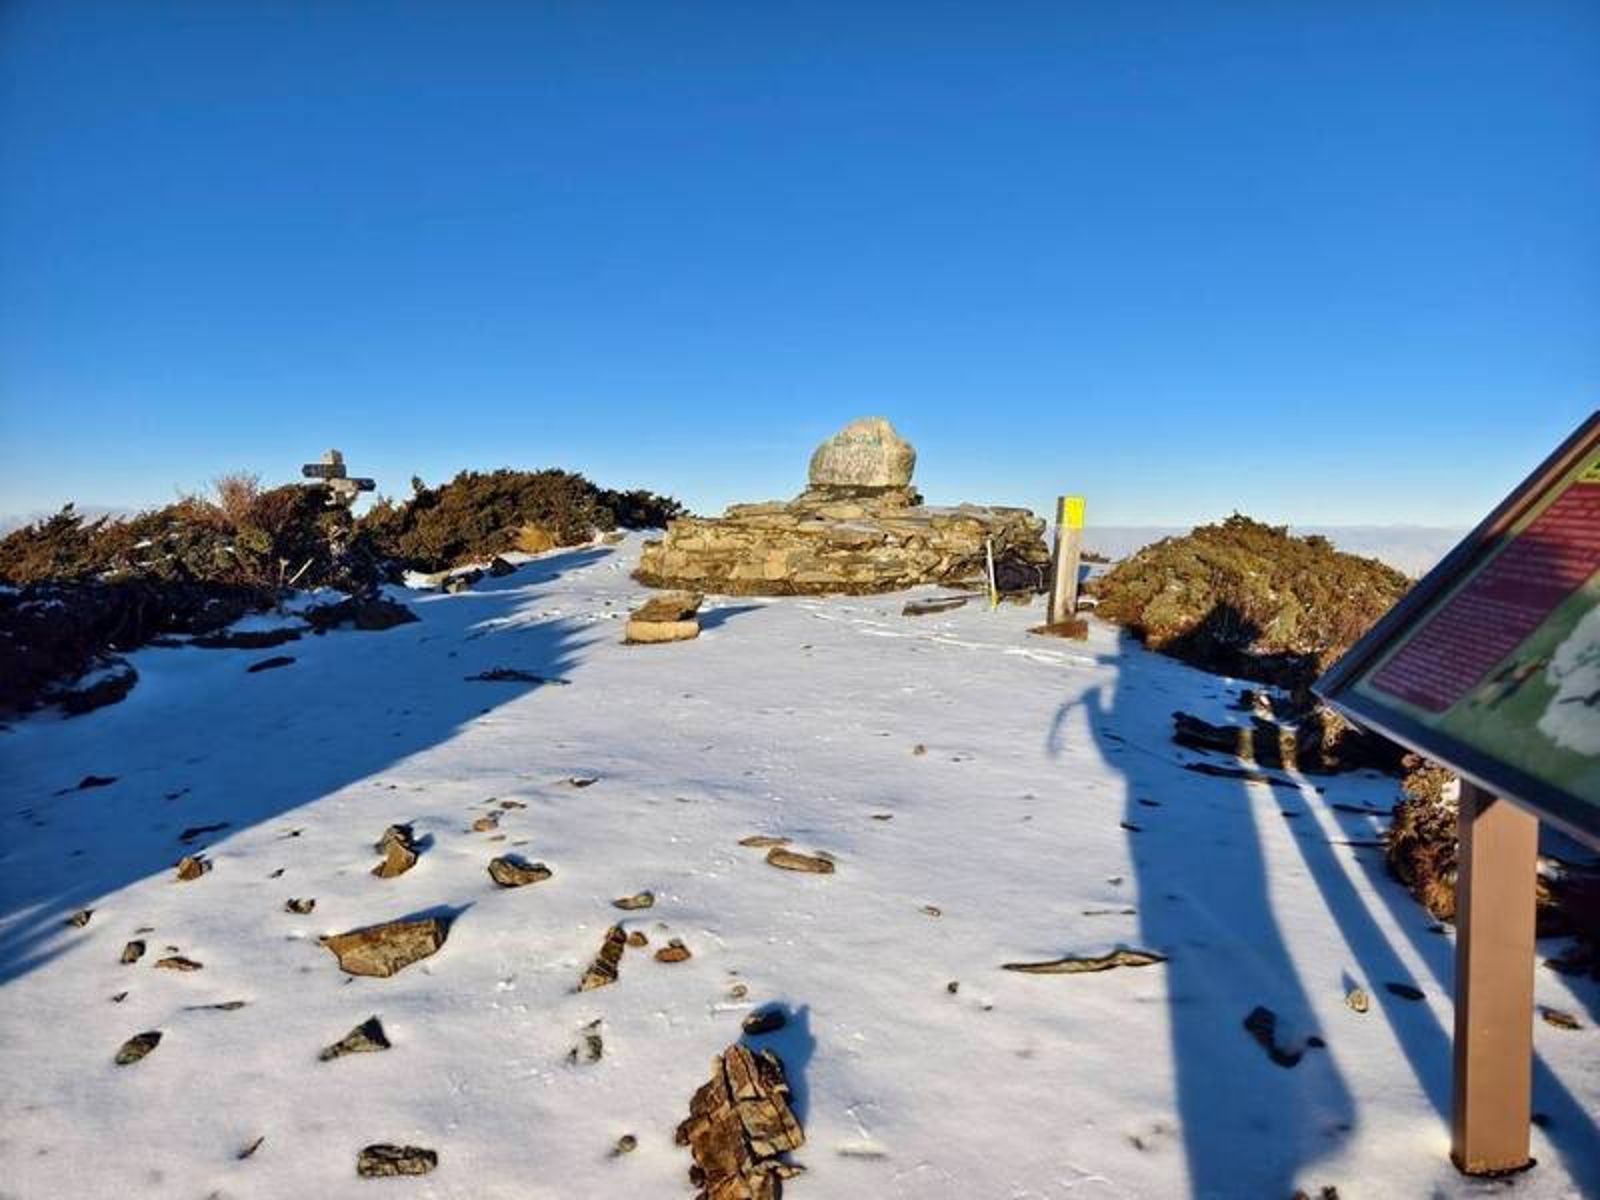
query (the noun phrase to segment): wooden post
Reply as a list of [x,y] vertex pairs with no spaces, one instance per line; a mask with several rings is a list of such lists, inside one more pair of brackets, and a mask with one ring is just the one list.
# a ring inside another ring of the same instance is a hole
[[1083,497],[1063,496],[1058,499],[1055,535],[1053,578],[1048,618],[1048,623],[1052,625],[1073,619],[1077,611],[1078,584],[1085,502]]
[[1533,984],[1538,818],[1463,779],[1459,810],[1459,849],[1456,900],[1457,947],[1453,1091],[1452,1158],[1459,1170],[1472,1175],[1503,1173],[1529,1166],[1533,1017]]

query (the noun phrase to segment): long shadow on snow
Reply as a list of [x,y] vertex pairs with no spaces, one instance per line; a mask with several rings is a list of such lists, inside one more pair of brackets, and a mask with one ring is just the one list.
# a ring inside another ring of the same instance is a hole
[[755,1035],[742,1034],[739,1042],[754,1051],[772,1050],[782,1061],[790,1090],[790,1106],[797,1120],[804,1126],[809,1112],[809,1089],[806,1072],[816,1048],[816,1040],[810,1029],[809,1005],[790,1006],[782,1003],[764,1005],[761,1011],[776,1010],[782,1012],[786,1019],[784,1027],[771,1033]]
[[[140,923],[135,912],[95,914],[94,921],[115,920],[116,939],[85,937],[100,930],[66,928],[66,917],[137,881],[170,871],[176,860],[372,776],[452,738],[475,719],[542,686],[537,683],[468,681],[466,677],[499,665],[558,680],[575,664],[585,627],[570,619],[518,619],[518,609],[538,606],[536,587],[607,556],[611,551],[586,549],[535,560],[510,577],[483,581],[470,593],[413,598],[421,621],[382,632],[339,631],[285,645],[296,664],[273,672],[246,674],[261,652],[158,648],[139,652],[149,675],[124,703],[53,727],[48,716],[10,735],[4,773],[14,808],[3,814],[11,839],[0,875],[0,985],[78,946],[88,953],[114,953],[122,934]],[[112,786],[52,795],[88,773],[118,777]],[[396,789],[393,821],[409,820],[416,796]],[[223,822],[227,827],[181,844],[180,830]],[[229,869],[224,849],[217,870]]]
[[[1114,685],[1100,685],[1058,711],[1047,745],[1058,754],[1065,721],[1080,706],[1103,759],[1125,777],[1125,820],[1142,831],[1127,833],[1136,878],[1141,945],[1171,956],[1164,966],[1177,1107],[1192,1197],[1219,1200],[1243,1195],[1288,1196],[1310,1164],[1332,1152],[1354,1121],[1354,1103],[1330,1054],[1305,1043],[1319,1029],[1272,904],[1263,850],[1250,795],[1242,781],[1193,775],[1146,745],[1164,745],[1172,706],[1159,675],[1188,669],[1138,654],[1129,644]],[[1280,1047],[1305,1050],[1297,1066],[1276,1066],[1242,1025],[1257,1005],[1276,1013]]]

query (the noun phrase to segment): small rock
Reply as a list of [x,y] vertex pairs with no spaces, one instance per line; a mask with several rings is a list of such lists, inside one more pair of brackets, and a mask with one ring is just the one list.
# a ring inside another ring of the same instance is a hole
[[191,881],[199,878],[211,870],[212,865],[210,861],[202,856],[184,856],[178,863],[176,867],[176,877],[178,881]]
[[122,1003],[130,993],[126,991],[124,991],[113,994],[110,998],[112,1003]]
[[927,754],[927,748],[925,744],[918,743],[913,748],[911,753],[915,756],[923,756]]
[[126,1041],[118,1050],[114,1059],[116,1065],[129,1065],[137,1062],[144,1058],[158,1046],[163,1036],[160,1031],[147,1031],[135,1035]]
[[1077,956],[1065,956],[1059,959],[1040,962],[1003,964],[1002,969],[1026,973],[1043,974],[1093,973],[1121,967],[1140,967],[1159,964],[1167,961],[1165,956],[1149,951],[1120,947],[1104,955],[1083,957]]
[[946,985],[946,989],[947,993],[953,995],[958,994],[959,990],[959,981],[955,980],[951,980]]
[[633,930],[628,933],[627,938],[627,946],[634,948],[643,948],[649,945],[649,941],[647,936],[642,930]]
[[491,577],[500,578],[514,574],[517,568],[513,564],[501,557],[495,556],[491,561],[488,567],[488,573]]
[[942,916],[942,909],[932,904],[922,906],[921,911],[928,916],[937,918]]
[[1581,1023],[1571,1014],[1565,1011],[1545,1006],[1541,1006],[1539,1011],[1542,1018],[1547,1024],[1560,1029],[1574,1031],[1582,1029]]
[[474,820],[471,827],[474,832],[486,833],[494,831],[498,828],[500,817],[498,813],[490,813]]
[[1411,984],[1400,982],[1386,982],[1384,986],[1386,990],[1392,994],[1401,998],[1413,1001],[1422,1001],[1426,994],[1420,989]]
[[593,785],[598,782],[597,777],[575,776],[571,776],[562,782],[566,785],[578,789],[584,789]]
[[238,1151],[235,1156],[237,1160],[242,1161],[252,1157],[263,1144],[266,1139],[264,1134],[256,1138]]
[[579,991],[586,991],[609,985],[617,981],[619,966],[626,941],[626,935],[620,926],[613,926],[607,931],[601,949],[580,980]]
[[613,906],[619,909],[632,911],[652,908],[656,899],[651,891],[643,891],[630,896],[613,900]]
[[279,668],[293,664],[296,660],[293,656],[280,656],[268,657],[251,665],[247,669],[247,673],[256,673]]
[[1348,1007],[1357,1013],[1364,1014],[1369,1010],[1370,1002],[1367,994],[1361,987],[1352,987],[1346,994],[1345,1001]]
[[569,1065],[590,1064],[601,1061],[604,1052],[603,1029],[603,1020],[598,1018],[586,1024],[580,1033],[580,1042],[570,1049],[567,1058]]
[[614,1156],[620,1156],[633,1152],[637,1146],[637,1138],[631,1134],[624,1134],[617,1141],[612,1152]]
[[227,1012],[236,1011],[246,1006],[247,1002],[242,1000],[233,1000],[224,1002],[185,1006],[185,1011],[218,1011]]
[[357,1164],[358,1175],[365,1177],[381,1177],[428,1174],[438,1165],[438,1154],[432,1150],[409,1145],[401,1146],[380,1143],[367,1146],[360,1151]]
[[1279,1045],[1276,1039],[1278,1017],[1271,1009],[1257,1005],[1244,1019],[1243,1026],[1267,1053],[1271,1061],[1280,1067],[1293,1068],[1302,1059],[1304,1051],[1300,1049],[1287,1049]]
[[551,878],[552,872],[545,864],[538,862],[530,863],[515,856],[502,856],[492,859],[488,865],[488,873],[495,883],[504,888],[516,888],[540,882]]
[[66,920],[66,924],[73,927],[82,928],[88,924],[94,910],[91,908],[86,908],[77,911]]
[[790,839],[786,837],[777,837],[765,835],[751,835],[741,839],[738,844],[745,847],[756,848],[782,847],[790,844]]
[[349,1054],[382,1051],[392,1047],[378,1016],[371,1016],[338,1041],[323,1049],[318,1055],[319,1061],[329,1061]]
[[745,1017],[742,1023],[742,1031],[749,1036],[759,1036],[782,1029],[786,1024],[786,1015],[781,1008],[767,1008],[752,1013]]
[[733,999],[744,999],[748,994],[749,989],[747,985],[741,982],[733,984],[729,989],[729,997]]
[[674,938],[668,941],[667,945],[657,950],[654,955],[656,961],[667,963],[673,963],[685,961],[692,957],[691,951],[680,939]]
[[202,969],[203,964],[199,962],[180,955],[171,955],[158,960],[153,964],[155,968],[173,970],[181,972],[192,972]]
[[834,862],[827,858],[799,853],[776,846],[769,850],[765,860],[768,864],[785,870],[821,874],[831,874],[836,870]]
[[411,869],[418,860],[419,854],[410,824],[396,824],[387,828],[375,846],[376,851],[385,855],[384,861],[372,868],[372,874],[381,878],[394,878]]
[[650,623],[660,623],[688,621],[695,617],[703,601],[703,596],[697,593],[684,591],[668,591],[652,597],[632,613],[632,620]]
[[285,911],[296,914],[303,915],[309,914],[314,910],[316,902],[315,898],[290,898],[285,903]]
[[136,963],[145,954],[146,944],[143,940],[134,939],[127,942],[120,957],[120,962],[125,965]]
[[432,955],[445,943],[449,925],[444,918],[433,918],[393,921],[321,938],[320,942],[336,956],[342,969],[354,976],[390,977],[405,967]]

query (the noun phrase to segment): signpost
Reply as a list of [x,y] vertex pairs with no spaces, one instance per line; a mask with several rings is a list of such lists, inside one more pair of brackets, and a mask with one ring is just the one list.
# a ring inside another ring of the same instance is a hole
[[325,486],[329,491],[328,504],[352,505],[360,492],[375,490],[375,481],[370,478],[353,478],[348,476],[342,454],[339,450],[333,449],[326,452],[320,461],[303,465],[302,472],[304,477],[321,481],[318,486]]
[[1494,1174],[1529,1166],[1535,870],[1539,819],[1600,847],[1600,419],[1597,412],[1315,684],[1316,693],[1349,717],[1455,770],[1462,778],[1457,907],[1456,1035],[1452,1158],[1468,1174]]
[[1053,579],[1047,622],[1052,625],[1071,620],[1076,616],[1085,508],[1085,499],[1080,496],[1060,496],[1058,500],[1055,534]]

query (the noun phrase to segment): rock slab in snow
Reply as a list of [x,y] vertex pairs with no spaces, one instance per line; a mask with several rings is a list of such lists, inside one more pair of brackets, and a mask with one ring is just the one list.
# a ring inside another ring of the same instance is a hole
[[354,976],[389,977],[408,966],[435,953],[445,942],[449,926],[444,919],[435,917],[412,920],[397,920],[319,939],[337,958],[342,969]]
[[696,1200],[775,1200],[781,1180],[799,1172],[799,1167],[782,1162],[778,1156],[804,1145],[804,1132],[789,1106],[790,1090],[781,1060],[769,1050],[756,1054],[736,1043],[713,1061],[711,1080],[697,1090],[690,1104],[690,1115],[677,1129],[675,1141],[690,1148],[694,1163],[689,1176],[699,1189]]

